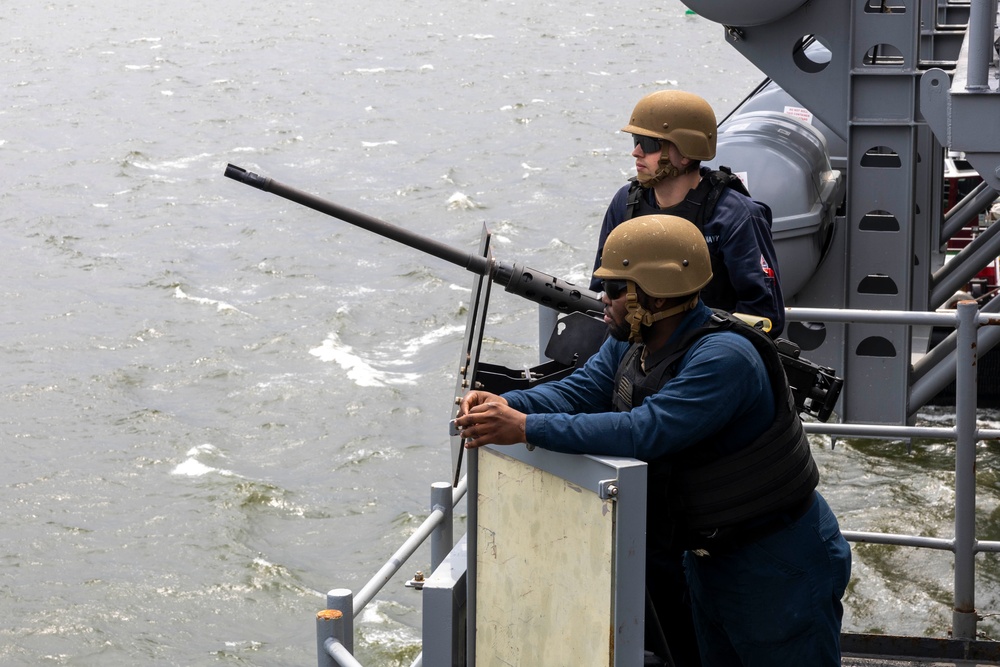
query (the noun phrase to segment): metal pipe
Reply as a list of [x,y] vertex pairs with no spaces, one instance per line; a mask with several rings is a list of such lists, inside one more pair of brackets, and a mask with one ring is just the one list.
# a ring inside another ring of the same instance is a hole
[[452,492],[452,507],[456,506],[460,500],[464,497],[468,489],[468,476],[463,476],[459,481],[459,482],[454,488]]
[[991,188],[986,181],[982,181],[948,212],[943,217],[944,223],[941,232],[943,242],[951,239],[954,235],[993,203],[1000,194]]
[[343,614],[340,627],[340,634],[335,635],[353,654],[354,646],[353,642],[354,632],[353,592],[349,589],[339,588],[330,590],[326,597],[326,605],[328,610],[337,610]]
[[953,636],[962,639],[973,639],[976,635],[977,614],[975,608],[975,566],[976,436],[977,383],[976,378],[977,356],[977,303],[969,299],[958,304],[958,361],[956,365],[956,426],[957,436],[955,468],[956,472],[955,491],[955,546]]
[[317,613],[316,621],[317,633],[317,650],[319,667],[361,667],[338,638],[343,635],[343,620],[345,616],[341,611],[334,609],[326,609]]
[[[849,542],[876,544],[906,546],[939,550],[955,551],[955,540],[896,534],[853,531],[843,530],[842,534]],[[994,541],[976,541],[975,553],[1000,553],[1000,542]]]
[[[953,367],[953,354],[957,343],[958,331],[953,331],[932,348],[913,365],[913,370],[910,376],[912,385],[929,371],[939,364],[943,363],[946,359],[950,360],[948,366]],[[981,308],[980,313],[987,313],[1000,311],[1000,299],[992,299]],[[984,347],[986,341],[986,334],[992,331],[994,327],[986,327],[979,332],[979,347],[984,352],[993,347]]]
[[954,551],[954,540],[897,534],[850,531],[845,531],[841,533],[848,541],[856,543],[908,546],[941,550]]
[[331,637],[327,639],[324,645],[324,649],[332,659],[335,666],[340,667],[364,667],[337,639]]
[[[928,403],[950,383],[955,380],[955,368],[952,361],[956,353],[953,349],[944,362],[940,361],[932,368],[926,370],[919,379],[911,384],[909,403],[909,409],[911,414],[924,405]],[[983,354],[1000,344],[1000,326],[985,326],[978,331],[977,349]],[[997,317],[993,315],[985,315],[981,312],[979,316],[981,326],[985,317]],[[996,324],[992,320],[984,324]],[[993,301],[989,305],[992,308]]]
[[434,529],[444,518],[444,511],[440,509],[433,511],[430,515],[366,584],[354,599],[353,612],[355,618],[401,567],[416,550],[431,534]]
[[[955,439],[956,433],[955,428],[867,424],[849,424],[805,422],[804,427],[808,434],[854,437],[871,437],[885,439],[917,438],[932,439]],[[1000,429],[980,429],[976,431],[978,440],[989,440],[1000,439]]]
[[325,643],[333,634],[333,619],[324,615],[324,612],[319,612],[316,618],[317,654],[318,667],[336,667],[336,665],[327,651],[326,652]]
[[950,209],[943,214],[943,221],[947,222],[953,219],[955,216],[962,215],[964,210],[968,209],[970,202],[985,190],[989,186],[986,181],[981,181]]
[[431,513],[439,510],[443,512],[443,519],[432,532],[430,537],[431,543],[431,569],[432,573],[445,559],[453,546],[453,518],[452,485],[447,482],[437,482],[432,484],[431,495]]
[[[893,324],[943,326],[951,327],[955,326],[956,316],[951,312],[929,312],[862,310],[807,308],[786,308],[786,320],[791,321],[828,322],[864,322],[878,324]],[[952,381],[951,368],[939,362],[933,368],[922,366],[919,381],[911,385],[909,403],[911,413],[926,404]],[[985,352],[1000,343],[1000,326],[989,326],[979,332],[979,349]],[[978,314],[976,318],[979,325],[998,325],[1000,321],[993,312],[995,308],[991,305]],[[830,425],[831,429],[838,425]]]
[[976,553],[1000,553],[1000,542],[996,541],[977,541],[976,546]]
[[992,48],[994,19],[996,11],[995,3],[990,0],[972,0],[968,32],[967,51],[967,69],[966,90],[973,91],[989,91],[988,75],[989,67],[992,60]]
[[352,618],[357,616],[425,540],[432,535],[434,530],[444,519],[446,512],[445,508],[450,500],[451,506],[448,512],[457,504],[466,493],[468,486],[467,477],[463,477],[460,481],[458,486],[453,489],[449,483],[435,483],[434,488],[439,484],[445,485],[450,492],[450,497],[441,495],[445,498],[444,506],[433,509],[431,513],[405,542],[367,583],[353,600],[352,611]]
[[858,310],[790,307],[786,309],[786,320],[813,322],[862,322],[878,324],[935,325],[954,327],[956,317],[950,313],[903,311],[895,310]]
[[931,292],[929,302],[932,308],[939,307],[960,290],[985,266],[995,259],[1000,252],[1000,224],[994,224],[987,228],[931,276]]

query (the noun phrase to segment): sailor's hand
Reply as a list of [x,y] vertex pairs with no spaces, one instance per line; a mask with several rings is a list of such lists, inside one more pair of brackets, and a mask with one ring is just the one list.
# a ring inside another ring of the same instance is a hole
[[[474,408],[488,402],[499,402],[506,406],[506,400],[495,394],[484,391],[473,390],[465,394],[461,401],[457,417],[461,418]],[[460,420],[456,420],[457,425],[461,425]]]
[[[503,398],[484,392],[471,392],[463,400],[459,416],[455,421],[466,441],[465,446],[470,449],[488,444],[507,445],[525,442],[525,431],[526,415],[509,407]],[[477,393],[480,397],[472,397]]]

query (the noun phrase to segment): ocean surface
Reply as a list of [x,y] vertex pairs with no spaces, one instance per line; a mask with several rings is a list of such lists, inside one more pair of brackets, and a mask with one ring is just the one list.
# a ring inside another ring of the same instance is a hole
[[[474,253],[484,224],[494,233],[495,254],[582,284],[588,277],[600,222],[610,197],[632,171],[630,140],[619,132],[636,100],[659,88],[699,92],[724,117],[763,77],[724,42],[722,27],[688,13],[677,0],[641,7],[618,0],[599,2],[394,0],[278,3],[80,0],[7,4],[0,18],[5,101],[0,109],[0,292],[3,302],[0,354],[0,665],[315,665],[315,617],[329,588],[360,588],[428,513],[431,483],[451,478],[447,425],[474,276],[462,269],[222,176],[228,162]],[[947,443],[815,440],[823,487],[844,528],[950,536],[952,453]],[[951,560],[943,554],[872,547],[855,549],[855,577],[847,601],[846,629],[942,635],[950,624]],[[359,659],[366,665],[408,665],[419,650],[420,595],[402,584],[430,559],[422,550],[357,622]],[[495,290],[483,359],[520,368],[537,362],[536,306]],[[981,539],[1000,537],[996,444],[984,444],[980,470]],[[981,558],[979,608],[988,615],[1000,607],[1000,572],[992,557]],[[948,423],[947,410],[922,415],[925,422]],[[994,618],[980,627],[997,635]]]

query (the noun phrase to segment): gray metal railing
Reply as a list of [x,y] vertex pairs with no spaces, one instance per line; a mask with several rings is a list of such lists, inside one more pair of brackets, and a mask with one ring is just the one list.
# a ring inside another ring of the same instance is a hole
[[[417,529],[366,584],[355,597],[350,589],[334,589],[328,592],[326,609],[317,614],[317,650],[319,667],[362,667],[353,654],[353,621],[422,544],[429,538],[431,549],[431,570],[437,568],[452,549],[453,535],[453,509],[467,492],[467,481],[464,477],[456,488],[447,482],[437,482],[431,485],[431,513]],[[418,655],[410,667],[421,667],[422,655]]]
[[953,623],[952,638],[963,640],[975,640],[978,617],[975,608],[975,555],[984,552],[1000,552],[1000,542],[978,541],[975,535],[975,513],[976,491],[975,469],[977,440],[1000,440],[1000,430],[977,428],[977,338],[979,326],[1000,325],[1000,317],[979,311],[976,301],[961,301],[954,312],[865,311],[791,308],[788,312],[788,320],[849,323],[854,322],[885,323],[909,325],[934,325],[955,327],[957,336],[955,355],[956,418],[954,427],[933,427],[821,423],[806,423],[806,432],[836,436],[855,436],[885,438],[944,438],[956,441],[955,466],[955,537],[948,539],[843,530],[844,537],[852,542],[883,544],[952,551],[954,555]]

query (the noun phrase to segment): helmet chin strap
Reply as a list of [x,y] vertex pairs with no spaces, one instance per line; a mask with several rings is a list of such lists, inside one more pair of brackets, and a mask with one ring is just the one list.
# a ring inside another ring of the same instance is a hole
[[647,188],[651,188],[667,178],[674,178],[692,171],[693,164],[683,169],[673,164],[664,149],[661,154],[657,167],[657,171],[651,175],[647,173],[637,173],[637,180],[642,187]]
[[699,302],[699,296],[697,292],[687,301],[665,310],[653,313],[643,307],[638,301],[638,297],[635,287],[635,283],[627,280],[626,311],[626,320],[630,325],[629,343],[642,343],[641,326],[649,326],[658,321],[677,314],[693,309]]

